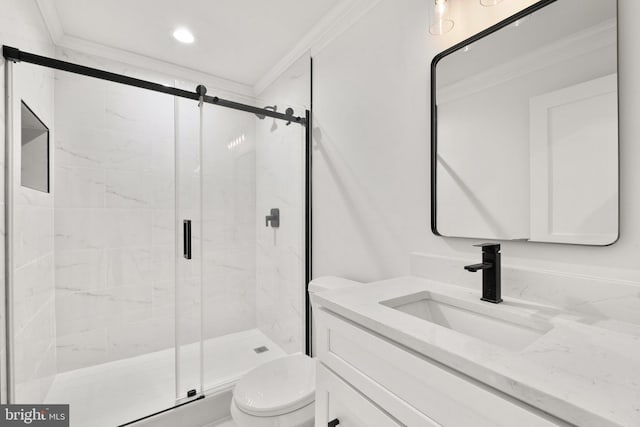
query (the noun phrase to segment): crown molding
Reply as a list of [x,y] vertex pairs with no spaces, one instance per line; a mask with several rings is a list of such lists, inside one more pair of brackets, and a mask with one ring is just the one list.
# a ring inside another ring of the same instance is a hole
[[65,34],[61,38],[56,45],[63,49],[68,49],[122,63],[138,68],[150,70],[179,79],[198,83],[211,85],[216,90],[238,95],[253,97],[253,91],[251,86],[247,85],[193,69],[125,50],[108,46]]
[[236,95],[253,98],[253,88],[247,85],[183,66],[150,57],[125,50],[112,47],[65,34],[54,2],[50,0],[35,0],[54,44],[59,48],[72,50],[82,53],[95,56],[164,74],[172,77],[197,83],[208,84],[213,89]]
[[44,0],[36,0],[36,3],[52,40],[54,44],[57,44],[60,39],[64,36],[64,33],[54,1]]
[[358,21],[358,20],[382,0],[349,0],[340,3],[327,14],[280,60],[254,85],[253,89],[255,95],[259,95],[280,76],[299,59],[306,54],[314,55],[318,53]]

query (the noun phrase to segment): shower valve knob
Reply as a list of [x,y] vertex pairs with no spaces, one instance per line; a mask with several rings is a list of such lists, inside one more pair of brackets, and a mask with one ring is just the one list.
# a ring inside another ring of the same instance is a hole
[[265,219],[265,226],[269,228],[269,224],[272,228],[278,228],[280,224],[280,216],[279,209],[277,208],[272,208],[270,211],[270,215],[266,216]]

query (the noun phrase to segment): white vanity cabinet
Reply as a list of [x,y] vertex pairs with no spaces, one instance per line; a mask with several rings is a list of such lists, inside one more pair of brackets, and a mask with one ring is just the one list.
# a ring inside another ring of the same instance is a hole
[[464,427],[545,427],[570,425],[522,402],[514,399],[450,368],[378,335],[325,309],[315,310],[317,354],[319,360],[316,399],[316,427],[334,426],[349,427],[421,426]]
[[365,427],[371,426],[382,427],[397,427],[403,425],[378,406],[320,363],[317,370],[316,408],[320,408],[317,418],[316,426],[333,426],[338,425],[342,426]]

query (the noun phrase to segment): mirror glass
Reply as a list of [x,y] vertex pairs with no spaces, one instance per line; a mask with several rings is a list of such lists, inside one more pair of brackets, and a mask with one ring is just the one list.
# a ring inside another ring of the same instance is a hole
[[21,110],[21,185],[42,192],[49,193],[49,130],[44,124],[26,104],[22,101]]
[[434,59],[432,71],[432,214],[432,230],[440,236],[593,245],[610,245],[619,238],[619,215],[617,33],[617,0],[556,0],[537,3],[530,9],[503,22],[487,35],[476,36],[442,53]]

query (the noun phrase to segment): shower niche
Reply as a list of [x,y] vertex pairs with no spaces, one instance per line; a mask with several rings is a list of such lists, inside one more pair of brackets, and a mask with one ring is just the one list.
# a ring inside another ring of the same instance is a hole
[[50,193],[49,176],[49,129],[24,101],[21,102],[21,186],[46,193]]

